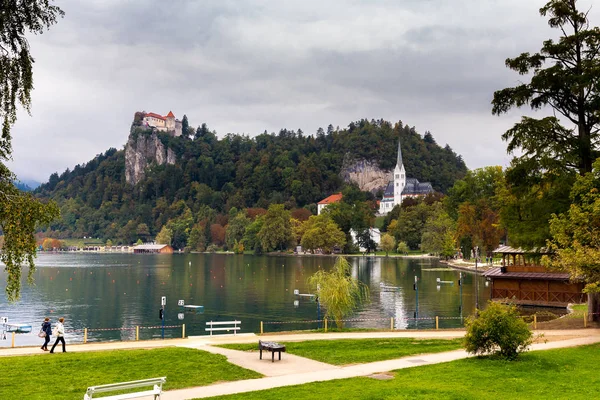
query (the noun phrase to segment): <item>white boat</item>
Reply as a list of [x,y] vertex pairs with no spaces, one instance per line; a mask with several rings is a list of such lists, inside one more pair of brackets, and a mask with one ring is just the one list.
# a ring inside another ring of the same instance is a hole
[[32,325],[23,323],[7,323],[6,326],[6,332],[24,333],[28,333],[32,331]]

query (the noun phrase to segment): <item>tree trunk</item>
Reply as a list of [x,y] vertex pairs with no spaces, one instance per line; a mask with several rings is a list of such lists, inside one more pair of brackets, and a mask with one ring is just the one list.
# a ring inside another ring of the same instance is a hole
[[600,293],[588,293],[588,322],[596,321],[594,322],[600,321]]

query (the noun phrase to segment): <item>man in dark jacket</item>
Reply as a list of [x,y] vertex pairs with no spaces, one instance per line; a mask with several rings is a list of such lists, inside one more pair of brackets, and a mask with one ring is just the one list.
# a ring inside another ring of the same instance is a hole
[[47,351],[48,351],[47,345],[49,343],[52,331],[50,320],[47,316],[42,325],[42,331],[46,334],[44,340],[45,338],[45,341],[41,348],[42,350]]

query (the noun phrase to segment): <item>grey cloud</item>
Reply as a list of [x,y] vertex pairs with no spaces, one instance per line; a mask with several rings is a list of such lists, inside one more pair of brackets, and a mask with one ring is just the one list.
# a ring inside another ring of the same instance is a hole
[[[500,118],[490,115],[492,91],[515,84],[520,77],[504,68],[504,59],[524,51],[535,51],[552,32],[536,12],[546,0],[426,0],[332,0],[328,1],[222,0],[185,1],[133,0],[59,0],[67,15],[47,33],[30,38],[35,59],[33,117],[21,116],[14,129],[14,169],[22,178],[46,179],[49,174],[86,161],[110,147],[123,147],[134,110],[144,110],[165,113],[171,110],[180,118],[185,112],[194,126],[206,122],[221,135],[231,132],[254,134],[286,127],[311,133],[330,124],[344,126],[359,118],[384,118],[414,125],[421,133],[430,130],[440,145],[447,143],[465,158],[469,167],[509,163],[499,136],[519,118],[519,112]],[[600,21],[600,11],[592,10],[591,19]]]

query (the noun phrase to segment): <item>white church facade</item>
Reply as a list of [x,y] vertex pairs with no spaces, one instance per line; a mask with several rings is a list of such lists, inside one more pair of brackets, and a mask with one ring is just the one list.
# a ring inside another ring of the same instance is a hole
[[391,211],[396,205],[400,205],[403,199],[409,197],[414,197],[425,196],[426,194],[434,192],[432,185],[428,182],[420,182],[414,178],[407,178],[405,168],[402,159],[401,144],[399,140],[398,146],[397,163],[393,173],[392,178],[389,182],[384,192],[383,197],[379,205],[379,214],[385,215]]

